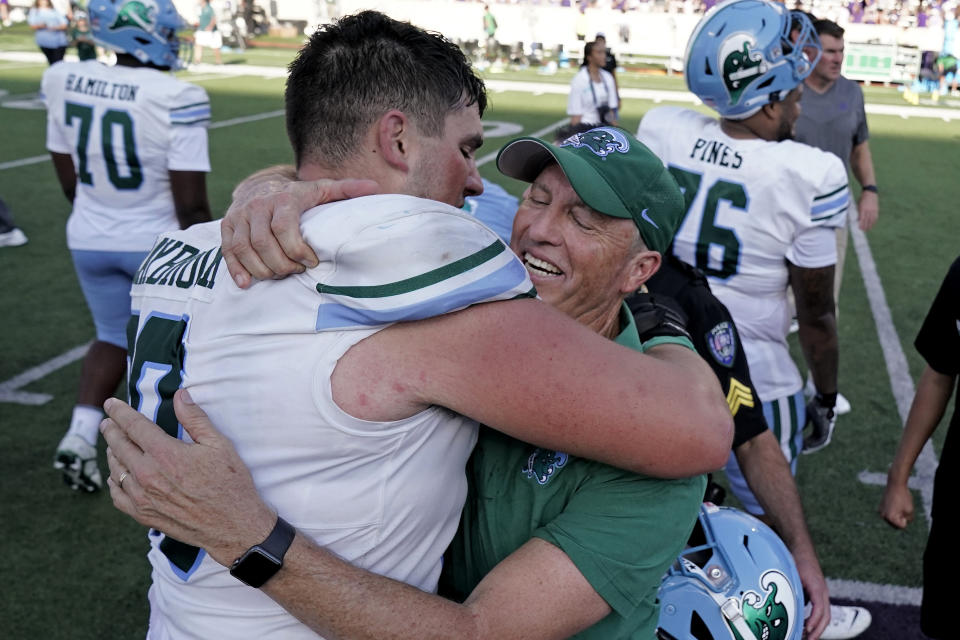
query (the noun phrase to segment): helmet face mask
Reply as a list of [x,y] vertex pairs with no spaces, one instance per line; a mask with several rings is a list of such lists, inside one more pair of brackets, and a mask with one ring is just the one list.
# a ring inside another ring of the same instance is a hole
[[658,596],[661,607],[658,632],[661,638],[673,640],[800,640],[803,632],[803,611],[802,586],[792,556],[776,534],[756,518],[734,509],[704,503],[690,546],[683,551],[662,582]]
[[171,0],[91,0],[89,7],[91,34],[96,43],[119,53],[129,54],[143,63],[174,69],[182,68],[179,58],[179,41],[176,35],[177,31],[184,24]]
[[821,54],[821,46],[811,23],[804,13],[788,11],[783,5],[765,0],[727,0],[707,12],[695,29],[688,43],[685,58],[685,75],[689,90],[725,118],[742,119],[753,115],[765,104],[781,100],[810,74]]

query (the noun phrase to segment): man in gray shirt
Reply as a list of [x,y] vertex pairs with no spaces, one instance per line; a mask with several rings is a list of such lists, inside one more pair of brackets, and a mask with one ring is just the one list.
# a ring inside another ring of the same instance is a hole
[[[847,219],[858,220],[860,229],[867,232],[874,224],[879,214],[878,192],[868,138],[869,134],[865,115],[863,92],[858,84],[840,75],[844,54],[844,29],[832,21],[823,19],[813,23],[822,44],[822,55],[814,70],[805,80],[805,88],[800,99],[801,113],[796,125],[796,140],[836,154],[852,172],[861,187],[861,195]],[[845,226],[837,229],[837,260],[835,273],[834,296],[838,301],[849,229]],[[837,410],[840,414],[849,412],[849,403],[838,397]]]

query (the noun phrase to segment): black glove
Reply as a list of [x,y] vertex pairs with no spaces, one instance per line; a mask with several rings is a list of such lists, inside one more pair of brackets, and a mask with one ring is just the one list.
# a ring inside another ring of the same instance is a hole
[[680,306],[672,297],[660,294],[645,292],[636,292],[626,299],[627,304],[633,314],[641,342],[645,342],[653,338],[662,336],[685,337],[692,340],[686,329],[688,318]]
[[835,408],[837,393],[830,394],[816,394],[809,402],[806,407],[807,419],[807,424],[811,426],[810,433],[804,438],[802,453],[807,454],[815,452],[825,447],[830,443],[836,422],[836,415]]

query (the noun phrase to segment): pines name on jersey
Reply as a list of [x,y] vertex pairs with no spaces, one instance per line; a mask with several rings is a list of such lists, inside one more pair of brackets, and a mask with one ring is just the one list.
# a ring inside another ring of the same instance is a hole
[[739,169],[742,164],[743,159],[739,152],[734,150],[722,142],[714,140],[708,140],[701,138],[697,138],[689,157],[693,159],[697,159],[703,162],[707,162],[734,169]]

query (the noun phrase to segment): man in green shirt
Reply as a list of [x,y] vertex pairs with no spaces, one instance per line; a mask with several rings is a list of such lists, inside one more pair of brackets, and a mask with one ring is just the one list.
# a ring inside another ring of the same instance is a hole
[[[663,573],[682,549],[695,522],[705,485],[704,476],[672,480],[656,479],[528,444],[484,428],[468,470],[471,486],[460,529],[447,558],[443,594],[467,599],[459,605],[354,568],[314,545],[305,556],[295,549],[304,539],[298,535],[282,570],[265,587],[267,594],[317,632],[338,637],[502,637],[506,630],[528,637],[653,638],[658,618],[657,591]],[[639,329],[623,300],[655,272],[683,213],[682,196],[662,164],[648,149],[620,129],[605,127],[582,133],[555,147],[537,139],[521,138],[505,146],[497,160],[504,174],[531,183],[516,214],[510,247],[521,258],[542,299],[608,339],[665,360],[697,358],[687,337],[654,322]],[[190,530],[206,529],[211,538],[196,539],[214,557],[228,556],[202,541],[221,538],[213,532],[227,524],[191,522]],[[151,517],[131,509],[123,492],[132,486],[111,482],[116,504],[145,522]],[[118,478],[137,460],[113,461]],[[537,379],[532,378],[528,394],[538,394]],[[107,429],[104,436],[113,443],[117,433]],[[158,501],[171,498],[149,491]]]

